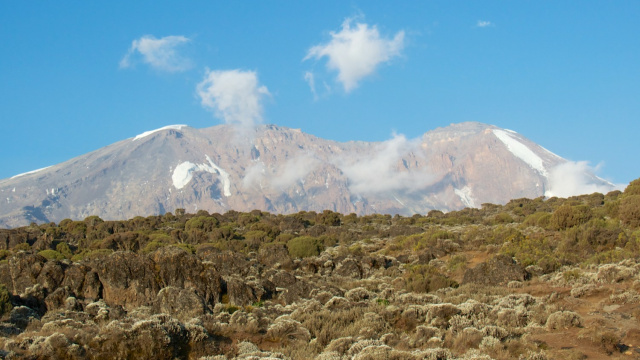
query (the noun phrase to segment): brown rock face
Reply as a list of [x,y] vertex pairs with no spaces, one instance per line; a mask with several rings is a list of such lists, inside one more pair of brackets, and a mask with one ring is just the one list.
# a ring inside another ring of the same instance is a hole
[[[141,306],[148,306],[154,304],[159,290],[168,287],[182,289],[188,289],[201,298],[204,303],[212,307],[215,303],[219,301],[221,288],[221,278],[214,269],[206,268],[198,258],[182,249],[174,247],[164,247],[147,256],[124,252],[115,253],[105,259],[94,263],[94,268],[102,287],[102,296],[107,304],[115,304],[130,308]],[[99,289],[90,277],[91,273],[87,273],[85,292],[94,293]]]
[[93,266],[103,286],[103,297],[106,303],[110,305],[118,304],[127,307],[133,308],[145,305],[149,305],[153,303],[158,292],[161,288],[157,280],[155,271],[155,263],[147,257],[133,253],[121,252],[117,252],[108,257],[95,262]]
[[253,288],[244,282],[241,278],[235,277],[231,277],[226,279],[227,294],[231,304],[242,306],[249,305],[259,300],[260,300],[256,295]]
[[221,284],[221,279],[216,270],[210,267],[205,267],[199,258],[178,247],[164,247],[151,254],[150,257],[154,262],[161,287],[172,287],[193,289],[196,294],[202,298],[205,303],[212,306],[220,300]]
[[487,285],[500,285],[508,283],[510,281],[523,281],[530,275],[509,256],[503,255],[499,255],[483,263],[479,264],[475,268],[469,269],[464,273],[463,283],[477,283]]
[[[88,263],[66,263],[53,260],[47,261],[43,256],[24,253],[19,253],[12,257],[8,263],[0,265],[0,280],[14,296],[19,296],[23,304],[40,311],[62,308],[69,297],[86,304],[102,299],[111,307],[123,307],[130,309],[142,306],[155,306],[159,309],[171,310],[173,314],[200,313],[212,308],[220,300],[223,280],[213,267],[204,265],[199,258],[182,249],[168,246],[148,255],[142,255],[130,252],[117,252],[107,257],[93,260]],[[159,295],[160,289],[165,289],[163,293]],[[266,292],[261,288],[260,294]]]
[[194,289],[189,288],[185,289],[170,286],[162,289],[158,292],[153,308],[156,313],[165,313],[184,321],[203,315],[209,311],[202,297],[199,296]]

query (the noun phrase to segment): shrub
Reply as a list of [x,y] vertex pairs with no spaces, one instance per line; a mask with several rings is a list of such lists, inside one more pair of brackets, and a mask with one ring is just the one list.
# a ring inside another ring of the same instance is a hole
[[429,292],[448,287],[455,287],[458,285],[455,281],[444,276],[434,267],[429,265],[413,265],[405,272],[404,277],[407,290],[415,292]]
[[625,196],[636,195],[640,195],[640,178],[634,180],[625,188],[624,193]]
[[65,256],[57,251],[49,249],[45,250],[41,250],[38,254],[44,257],[49,260],[61,260],[65,259]]
[[95,250],[89,251],[84,251],[78,254],[74,255],[71,259],[72,261],[77,262],[85,260],[90,260],[108,256],[112,254],[114,251],[110,249],[99,249]]
[[570,311],[558,311],[553,313],[549,316],[547,320],[546,325],[549,330],[560,329],[574,327],[582,327],[583,323],[582,317],[578,314],[574,312]]
[[301,258],[320,255],[319,254],[322,249],[320,242],[316,238],[308,236],[300,236],[292,239],[287,242],[287,248],[291,257],[296,258]]
[[551,216],[549,226],[554,230],[563,230],[587,222],[592,216],[590,207],[583,205],[578,205],[574,206],[566,205],[561,205]]
[[181,243],[172,245],[173,246],[184,250],[191,254],[194,254],[196,250],[196,249],[193,245],[184,243]]
[[12,305],[10,300],[11,296],[8,290],[5,285],[0,283],[0,316],[1,316],[10,312],[12,308]]
[[549,226],[549,222],[551,217],[551,214],[547,212],[537,212],[535,213],[527,216],[523,222],[522,224],[526,226],[537,226],[545,228]]
[[623,223],[631,227],[640,227],[640,195],[631,195],[629,196],[625,196],[620,202],[619,210],[618,214]]
[[73,255],[71,250],[66,242],[60,242],[56,247],[56,251],[62,254],[65,258],[69,258]]
[[31,250],[31,246],[29,243],[25,242],[23,243],[18,244],[12,248],[15,251],[29,251]]
[[456,255],[452,256],[447,265],[449,270],[451,271],[464,270],[467,268],[468,259],[467,259],[466,255],[462,254],[458,254],[460,255]]
[[215,217],[205,216],[198,216],[188,220],[185,224],[185,231],[200,230],[209,232],[218,226],[219,222]]
[[149,253],[153,252],[162,247],[167,246],[167,244],[162,242],[156,241],[155,240],[153,241],[148,242],[142,250],[143,253]]

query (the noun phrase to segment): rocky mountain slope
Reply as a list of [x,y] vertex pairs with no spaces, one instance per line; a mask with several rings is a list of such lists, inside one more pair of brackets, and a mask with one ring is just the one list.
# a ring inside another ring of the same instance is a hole
[[[400,136],[379,143],[353,142],[342,143],[323,139],[292,129],[266,125],[244,132],[225,124],[200,130],[179,124],[146,132],[60,164],[0,181],[0,227],[15,227],[31,223],[57,222],[66,218],[79,219],[92,215],[108,220],[167,213],[180,207],[193,212],[202,209],[212,212],[263,210],[278,213],[329,209],[342,213],[370,214],[375,213],[403,214],[426,213],[431,209],[450,210],[479,206],[483,203],[504,203],[513,198],[553,195],[553,180],[550,173],[565,160],[512,131],[478,123],[462,123],[428,132],[418,139],[410,140]],[[587,173],[587,178],[597,186],[612,189],[612,185]]]

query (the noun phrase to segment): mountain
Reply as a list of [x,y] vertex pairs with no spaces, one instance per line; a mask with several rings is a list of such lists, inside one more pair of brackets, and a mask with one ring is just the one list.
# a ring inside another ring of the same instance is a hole
[[[64,218],[81,219],[94,214],[105,219],[121,219],[165,213],[181,207],[192,213],[202,209],[212,212],[263,210],[276,213],[330,210],[343,213],[383,213],[408,215],[437,209],[446,211],[479,206],[483,203],[504,203],[513,198],[551,196],[566,178],[563,174],[554,176],[554,171],[570,163],[515,132],[490,125],[468,122],[433,130],[414,140],[399,135],[385,142],[339,142],[322,139],[297,130],[265,124],[246,131],[226,124],[198,130],[181,124],[146,132],[51,167],[0,180],[0,227],[18,227],[34,222],[58,222]],[[578,175],[595,189],[614,189],[613,185],[589,173]]]

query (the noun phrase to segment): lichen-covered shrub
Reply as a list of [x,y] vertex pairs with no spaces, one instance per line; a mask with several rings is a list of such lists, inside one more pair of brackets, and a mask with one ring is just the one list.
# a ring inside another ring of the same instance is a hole
[[559,329],[563,329],[573,327],[583,327],[583,321],[582,317],[578,314],[572,311],[558,311],[551,314],[548,318],[546,324],[547,329],[552,330]]

